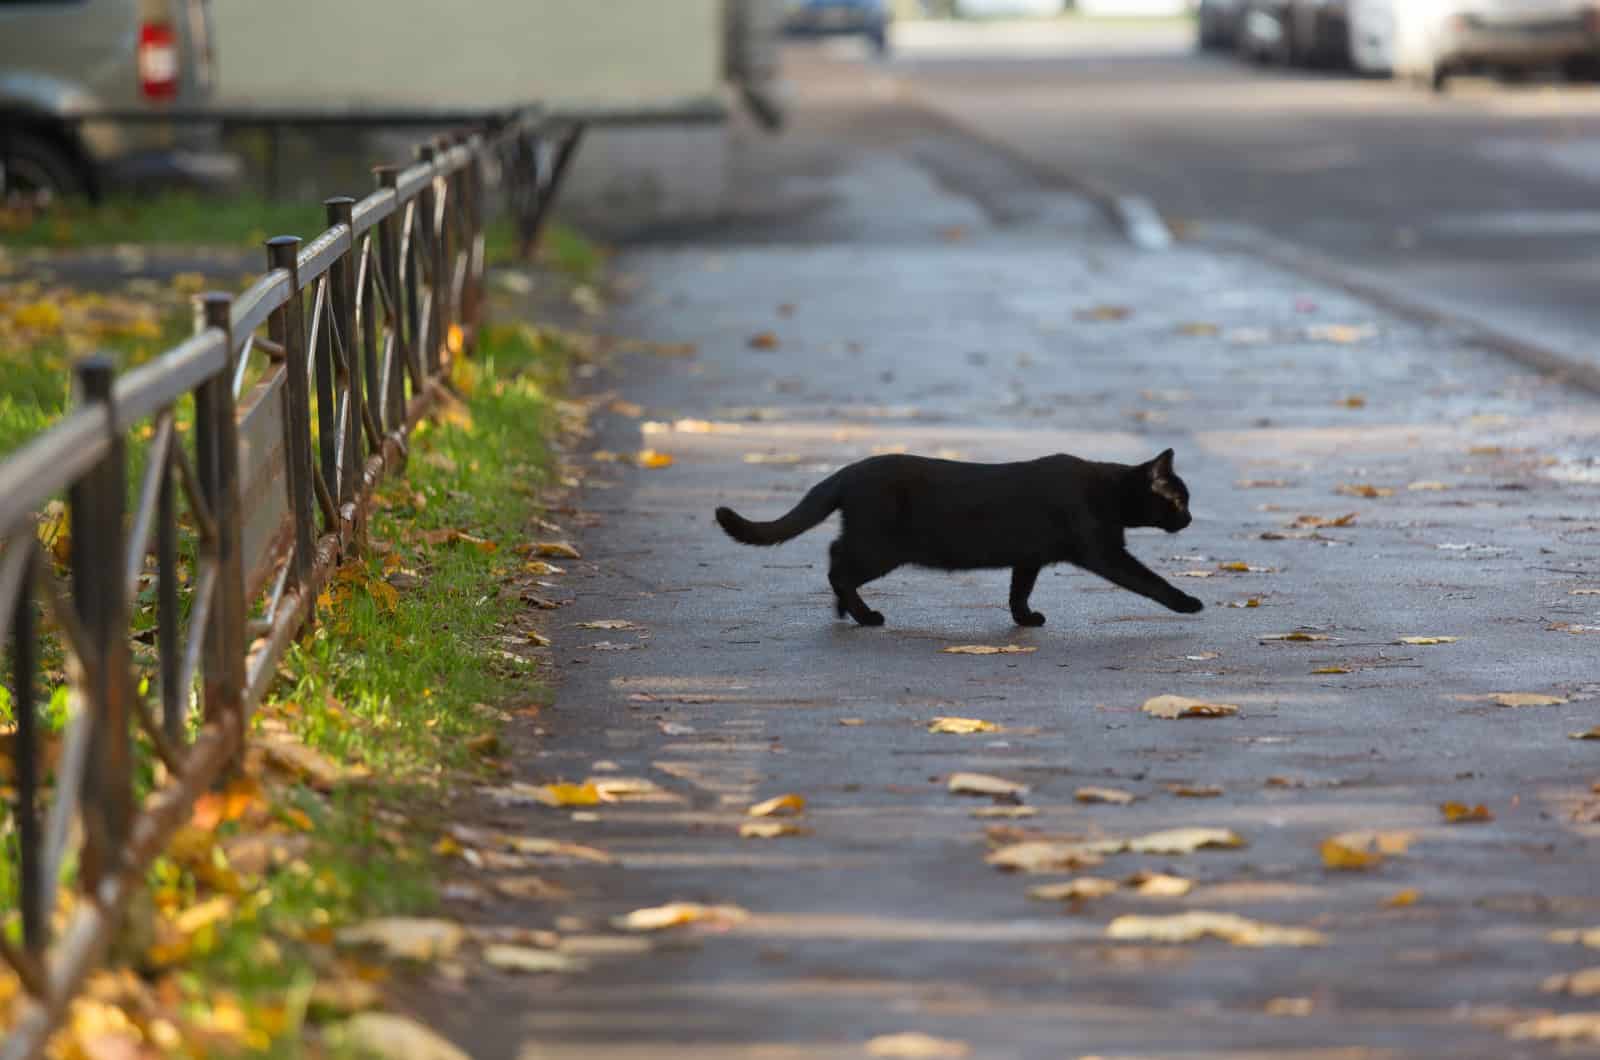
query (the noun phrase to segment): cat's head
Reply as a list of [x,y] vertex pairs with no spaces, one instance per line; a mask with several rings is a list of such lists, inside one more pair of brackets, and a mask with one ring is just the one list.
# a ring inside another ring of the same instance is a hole
[[1136,467],[1133,474],[1134,510],[1129,525],[1158,527],[1170,533],[1176,533],[1190,525],[1192,518],[1188,508],[1189,490],[1173,468],[1174,451],[1169,448],[1150,461]]

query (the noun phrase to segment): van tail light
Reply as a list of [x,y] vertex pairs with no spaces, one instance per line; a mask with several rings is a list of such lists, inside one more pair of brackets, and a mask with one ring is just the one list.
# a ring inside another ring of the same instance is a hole
[[177,38],[170,24],[163,22],[147,22],[142,24],[139,37],[137,60],[142,95],[149,100],[172,100],[178,95],[179,67]]

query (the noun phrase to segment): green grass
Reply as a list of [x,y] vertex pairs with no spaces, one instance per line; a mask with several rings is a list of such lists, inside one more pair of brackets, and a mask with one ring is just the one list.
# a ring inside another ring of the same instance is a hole
[[115,244],[256,246],[270,236],[289,234],[309,239],[327,227],[322,206],[272,201],[255,195],[209,197],[173,191],[156,196],[112,199],[99,203],[75,201],[53,204],[49,209],[27,215],[9,214],[0,223],[0,246],[74,248]]

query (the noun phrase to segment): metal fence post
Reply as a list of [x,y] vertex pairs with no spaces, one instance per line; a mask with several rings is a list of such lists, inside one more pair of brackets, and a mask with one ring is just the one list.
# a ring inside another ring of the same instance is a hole
[[[423,262],[427,263],[429,296],[427,315],[418,340],[423,368],[427,378],[432,379],[439,372],[443,314],[439,270],[439,234],[435,224],[437,209],[437,177],[432,177],[419,193],[417,200],[417,214],[411,242],[412,255],[407,279],[413,305],[420,305],[422,300]],[[435,162],[436,150],[432,144],[422,144],[415,149],[418,160],[432,168]]]
[[338,454],[338,483],[330,483],[341,506],[354,501],[359,490],[364,466],[362,439],[363,399],[363,378],[356,341],[355,296],[355,266],[357,251],[353,225],[354,199],[346,196],[325,199],[328,225],[333,226],[344,225],[349,233],[350,248],[336,259],[330,269],[329,284],[332,331],[337,332],[342,360],[336,367],[346,395],[345,421],[340,438],[342,452]]
[[[402,205],[396,201],[396,209],[379,223],[379,240],[378,269],[382,275],[382,284],[389,296],[388,328],[395,339],[393,349],[400,362],[387,365],[389,376],[388,394],[383,395],[386,412],[383,421],[384,430],[391,431],[403,424],[405,416],[405,370],[415,366],[410,352],[414,334],[408,335],[410,312],[405,305],[406,292],[401,289],[400,272]],[[397,167],[385,165],[374,168],[375,176],[381,188],[395,192],[399,172]]]
[[289,499],[294,526],[294,552],[291,569],[295,586],[309,585],[312,567],[315,532],[316,505],[313,494],[310,442],[310,404],[303,293],[300,287],[297,260],[300,238],[292,236],[278,236],[267,241],[269,268],[287,270],[292,293],[283,306],[272,314],[269,328],[284,350],[286,381],[284,394],[287,467]]
[[239,466],[237,420],[232,383],[238,355],[231,326],[232,295],[212,291],[199,297],[200,323],[223,333],[227,355],[225,371],[202,384],[197,396],[197,443],[209,456],[202,458],[201,485],[216,528],[215,556],[218,567],[217,598],[210,612],[210,626],[206,634],[204,677],[204,703],[208,720],[237,719],[242,737],[242,706],[245,681],[245,609],[240,533]]
[[19,867],[18,892],[24,950],[33,955],[42,952],[49,939],[49,925],[44,913],[43,890],[49,883],[42,878],[43,841],[38,806],[38,792],[41,783],[35,691],[37,660],[35,599],[32,590],[36,576],[34,556],[31,549],[21,560],[23,566],[12,623],[12,663],[11,688],[16,740],[15,770]]
[[84,891],[92,895],[117,868],[132,816],[132,749],[126,661],[128,652],[125,586],[121,567],[127,487],[125,443],[113,400],[114,368],[110,357],[95,354],[76,365],[80,402],[104,408],[110,434],[108,453],[69,489],[73,601],[84,637],[95,658],[86,665],[86,698],[92,721],[88,762],[82,781],[81,817],[85,831],[81,870]]

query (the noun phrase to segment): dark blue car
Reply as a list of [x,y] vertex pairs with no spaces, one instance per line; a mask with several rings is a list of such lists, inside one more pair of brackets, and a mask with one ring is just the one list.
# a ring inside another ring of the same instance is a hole
[[887,34],[890,17],[887,0],[788,0],[784,31],[790,36],[811,37],[842,35],[863,35],[880,55],[888,48]]

